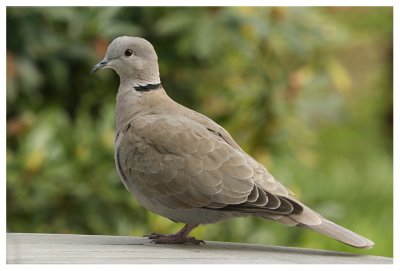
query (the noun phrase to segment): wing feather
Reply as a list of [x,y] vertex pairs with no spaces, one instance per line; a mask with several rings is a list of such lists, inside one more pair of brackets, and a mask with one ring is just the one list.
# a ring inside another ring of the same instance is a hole
[[119,148],[117,153],[121,164],[121,169],[126,177],[127,187],[133,186],[147,196],[151,197],[151,201],[160,203],[171,208],[180,208],[184,209],[197,208],[206,208],[230,211],[235,210],[247,211],[253,213],[257,211],[284,214],[291,212],[297,208],[292,202],[281,197],[289,194],[288,190],[278,183],[266,169],[234,144],[224,131],[211,129],[184,116],[152,115],[145,115],[133,120],[123,136],[121,145],[125,148]]

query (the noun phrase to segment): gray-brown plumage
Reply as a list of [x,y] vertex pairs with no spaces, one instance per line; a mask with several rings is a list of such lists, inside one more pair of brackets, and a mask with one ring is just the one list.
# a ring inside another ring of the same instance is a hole
[[272,176],[267,169],[242,150],[226,130],[207,117],[175,102],[167,95],[160,82],[157,56],[152,44],[141,38],[124,36],[115,39],[109,46],[105,57],[92,71],[107,67],[115,70],[121,79],[117,96],[116,115],[116,131],[115,159],[118,172],[125,186],[146,209],[175,221],[187,223],[185,227],[179,232],[173,235],[152,234],[148,236],[158,243],[167,243],[202,242],[187,236],[192,229],[201,224],[213,223],[230,218],[242,216],[256,216],[277,221],[290,226],[301,226],[321,233],[355,247],[366,248],[374,246],[373,242],[324,218],[294,198],[293,194]]

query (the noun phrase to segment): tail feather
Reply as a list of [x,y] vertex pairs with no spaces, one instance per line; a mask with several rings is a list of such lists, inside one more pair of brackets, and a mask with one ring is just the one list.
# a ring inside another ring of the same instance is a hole
[[321,223],[317,225],[311,225],[299,224],[299,226],[304,227],[325,235],[335,239],[351,246],[359,248],[371,248],[374,246],[374,242],[360,235],[353,232],[326,219],[322,219]]
[[287,216],[282,216],[276,219],[278,221],[284,224],[291,226],[297,226],[309,229],[327,236],[337,240],[351,246],[359,248],[371,248],[374,246],[374,242],[358,234],[351,231],[328,220],[323,217],[322,216],[300,202],[296,202],[301,205],[303,209],[300,213],[294,214]]

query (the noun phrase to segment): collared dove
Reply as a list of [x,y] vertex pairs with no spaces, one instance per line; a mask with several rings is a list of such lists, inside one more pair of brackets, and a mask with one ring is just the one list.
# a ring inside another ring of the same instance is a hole
[[326,219],[296,199],[292,192],[274,178],[265,167],[241,149],[227,131],[209,118],[177,103],[168,96],[162,86],[159,75],[158,58],[152,44],[143,38],[123,36],[114,39],[108,48],[104,59],[92,68],[92,72],[105,68],[111,68],[120,76],[120,82],[116,102],[116,127],[115,160],[118,173],[125,186],[146,209],[177,222],[182,222],[186,224],[177,234],[167,235],[153,233],[147,236],[156,243],[191,243],[198,244],[203,242],[187,235],[198,225],[212,223],[236,217],[255,216],[280,222],[287,225],[304,227],[331,237],[351,246],[361,248],[371,248],[375,243]]

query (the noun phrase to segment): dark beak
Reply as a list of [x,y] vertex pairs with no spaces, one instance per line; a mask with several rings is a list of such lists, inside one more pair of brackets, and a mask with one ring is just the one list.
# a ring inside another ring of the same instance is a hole
[[97,64],[92,68],[91,73],[93,73],[100,69],[102,69],[106,67],[109,61],[109,59],[105,58],[101,61],[101,62]]

